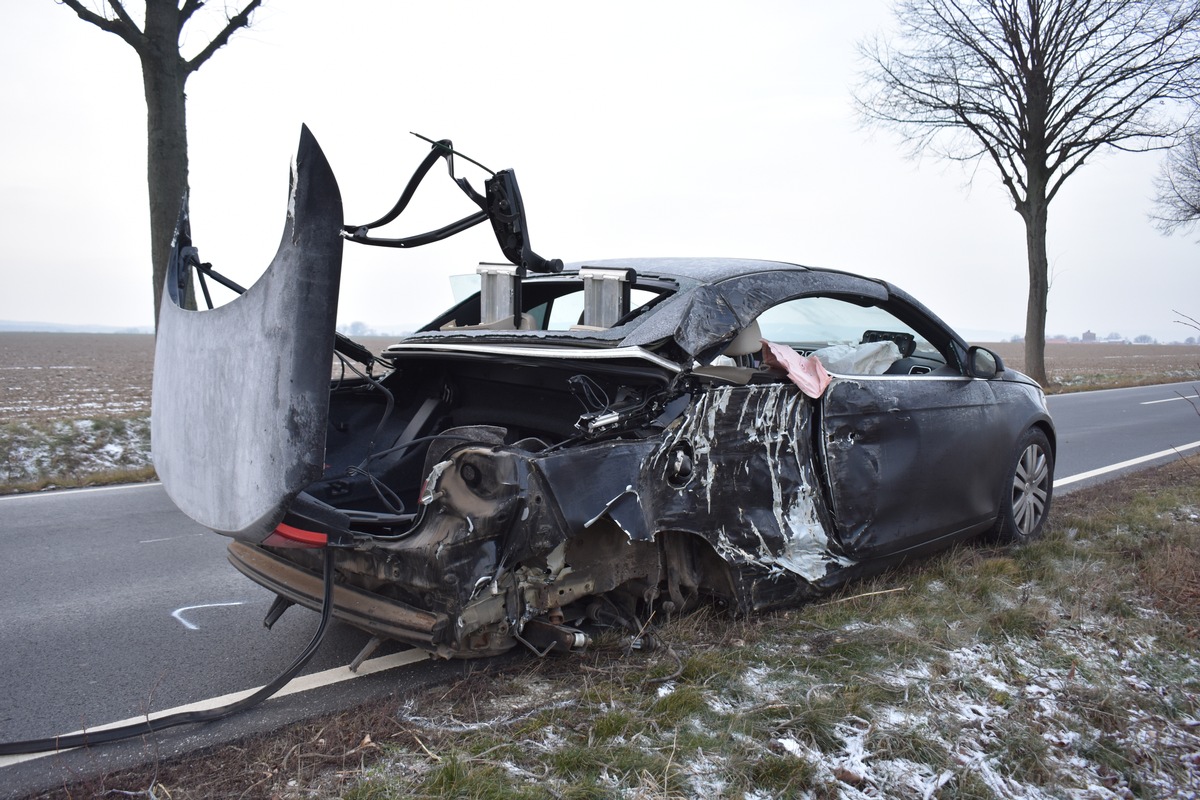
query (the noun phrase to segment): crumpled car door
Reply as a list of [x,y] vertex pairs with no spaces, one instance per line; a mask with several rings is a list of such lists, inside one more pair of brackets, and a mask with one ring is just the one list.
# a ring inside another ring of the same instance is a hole
[[839,539],[847,556],[859,559],[894,553],[989,522],[995,515],[1009,449],[993,391],[987,381],[964,378],[918,377],[908,378],[855,376],[834,378],[822,399],[821,445]]

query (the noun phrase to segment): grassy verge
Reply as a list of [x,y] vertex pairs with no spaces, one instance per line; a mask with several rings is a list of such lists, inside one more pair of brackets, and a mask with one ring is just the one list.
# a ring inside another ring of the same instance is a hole
[[[1142,376],[1132,376],[1123,374],[1101,373],[1082,375],[1059,376],[1051,372],[1049,385],[1042,387],[1047,395],[1072,393],[1110,389],[1129,388],[1200,380],[1200,369],[1192,371],[1179,371],[1164,373],[1158,373]],[[1200,391],[1194,388],[1188,395],[1200,397]]]
[[36,491],[52,488],[144,481],[155,477],[150,461],[150,424],[148,415],[129,417],[112,416],[67,420],[24,420],[0,424],[0,493]]
[[89,785],[66,788],[59,796],[137,792],[181,799],[218,796],[379,799],[415,797],[524,798],[842,798],[891,797],[990,798],[1191,796],[1200,786],[1200,462],[1175,464],[1060,498],[1044,540],[1013,549],[958,548],[804,608],[742,620],[702,613],[666,622],[656,632],[664,645],[651,653],[626,652],[616,634],[582,657],[531,658],[517,668],[476,674],[387,707],[364,708],[140,772],[111,775]]

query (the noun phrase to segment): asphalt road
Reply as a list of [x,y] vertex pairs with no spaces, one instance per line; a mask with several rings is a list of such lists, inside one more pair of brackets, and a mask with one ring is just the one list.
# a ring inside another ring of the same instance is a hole
[[[1061,492],[1109,479],[1114,475],[1178,458],[1180,453],[1194,452],[1200,445],[1199,385],[1179,383],[1050,396],[1049,405],[1058,432],[1058,458],[1056,466],[1056,491]],[[1159,457],[1088,477],[1092,473],[1155,454]]]
[[[0,704],[0,742],[53,736],[261,686],[283,671],[304,648],[317,627],[318,616],[300,608],[290,609],[268,632],[261,622],[274,596],[237,573],[225,559],[226,540],[198,526],[175,509],[158,483],[142,485],[0,497],[0,604],[0,671],[5,685]],[[20,758],[0,757],[0,798],[52,786],[76,773],[119,768],[154,754],[163,757],[391,693],[430,679],[455,675],[462,665],[432,663],[422,656],[408,667],[268,702],[253,711],[211,726],[189,726],[162,733],[153,748],[139,741],[16,763]],[[321,648],[302,674],[312,674],[348,665],[369,638],[355,629],[332,622]],[[404,648],[385,644],[372,657],[388,656]]]
[[[316,626],[316,614],[293,608],[268,632],[261,623],[273,596],[237,573],[224,559],[225,539],[201,528],[178,512],[157,484],[0,497],[0,603],[0,669],[5,688],[0,705],[0,742],[51,736],[256,687],[270,681],[304,648]],[[1190,383],[1055,396],[1049,400],[1059,433],[1058,490],[1069,490],[1200,448],[1200,415],[1181,395],[1196,395]],[[164,733],[151,745],[140,741],[22,761],[0,757],[0,796],[13,796],[93,770],[109,770],[153,756],[162,757],[374,698],[457,673],[463,666],[397,655],[403,648],[385,646],[377,654],[413,664],[267,702],[261,707],[220,723]],[[304,673],[319,673],[347,665],[366,642],[365,634],[333,622],[324,644]],[[1112,466],[1158,454],[1153,458],[1115,470]]]

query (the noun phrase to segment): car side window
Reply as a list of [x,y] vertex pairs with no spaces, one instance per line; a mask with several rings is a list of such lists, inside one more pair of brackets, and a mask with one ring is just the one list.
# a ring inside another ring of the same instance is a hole
[[[540,305],[529,311],[541,321],[541,329],[557,331],[569,330],[581,324],[584,311],[584,293],[582,289],[555,297],[550,303]],[[631,311],[658,297],[658,293],[643,289],[633,288],[630,293],[630,307]],[[548,305],[548,318],[545,318]]]
[[758,321],[763,339],[788,345],[803,354],[816,354],[831,372],[846,374],[926,374],[945,366],[946,358],[918,332],[887,310],[874,305],[865,305],[834,297],[812,296],[792,299],[769,308],[759,316]]
[[548,319],[543,326],[545,330],[568,330],[574,325],[578,324],[583,313],[584,307],[584,291],[581,290],[562,295],[554,299],[550,307]]

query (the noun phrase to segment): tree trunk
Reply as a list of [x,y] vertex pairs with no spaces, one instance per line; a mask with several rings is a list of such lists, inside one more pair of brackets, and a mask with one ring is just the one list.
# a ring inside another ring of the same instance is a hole
[[[189,60],[181,55],[179,45],[183,27],[192,15],[203,7],[207,0],[188,0],[180,7],[177,0],[146,0],[143,30],[138,28],[136,22],[125,10],[124,3],[113,0],[101,4],[102,12],[92,11],[83,0],[56,0],[75,12],[81,19],[121,38],[138,53],[142,68],[147,114],[147,179],[149,192],[152,281],[155,327],[157,331],[163,289],[175,225],[188,185],[188,157],[184,90],[187,77],[224,45],[235,31],[250,25],[250,17],[263,0],[249,0],[239,13],[231,17],[226,9],[226,25],[204,48]],[[182,299],[186,308],[195,309],[194,284],[190,276]]]
[[[1026,225],[1026,232],[1029,281],[1024,349],[1025,357],[1025,373],[1045,387],[1048,382],[1045,366],[1045,328],[1049,285],[1046,241],[1048,205],[1044,197],[1035,199],[1031,197],[1021,213]],[[1030,194],[1034,193],[1035,186],[1031,181]],[[1044,196],[1044,185],[1039,187]]]
[[145,44],[140,50],[147,109],[148,156],[147,171],[149,194],[153,300],[156,329],[158,322],[162,290],[174,231],[183,198],[188,186],[188,160],[184,85],[188,74],[186,65],[177,50],[179,11],[173,2],[149,2],[146,7]]

